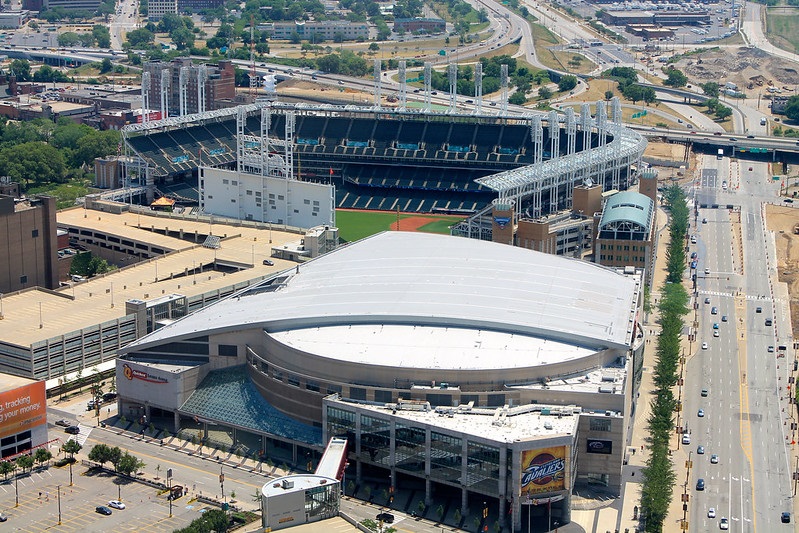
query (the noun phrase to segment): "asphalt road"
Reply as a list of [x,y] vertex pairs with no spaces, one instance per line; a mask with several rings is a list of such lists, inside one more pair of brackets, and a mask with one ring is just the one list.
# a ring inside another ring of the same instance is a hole
[[[729,519],[731,531],[791,531],[791,526],[780,523],[780,512],[791,509],[789,465],[783,426],[780,384],[784,384],[787,364],[768,351],[768,346],[778,346],[774,327],[765,326],[766,318],[775,318],[775,303],[771,297],[769,275],[775,274],[765,257],[774,257],[773,245],[765,239],[760,202],[775,199],[778,187],[770,182],[769,167],[764,163],[738,163],[726,158],[718,160],[713,156],[703,156],[701,177],[694,192],[697,203],[740,206],[744,267],[743,276],[731,223],[738,215],[725,209],[700,209],[697,218],[692,217],[692,234],[698,235],[697,244],[689,247],[698,254],[696,309],[686,317],[687,324],[696,326],[697,336],[686,362],[685,375],[683,423],[691,432],[690,456],[692,469],[677,467],[677,480],[690,496],[688,517],[690,531],[718,530],[721,517]],[[697,490],[698,478],[704,479],[705,490]],[[719,464],[710,464],[711,454],[718,454]],[[708,516],[709,508],[715,508],[715,519]],[[707,389],[708,397],[701,397],[700,389]],[[721,185],[725,180],[732,185],[725,190]],[[787,331],[787,324],[782,324],[777,331]],[[698,409],[704,409],[704,417],[698,417]],[[704,454],[698,454],[698,446],[704,446]],[[718,314],[710,313],[715,306]]]

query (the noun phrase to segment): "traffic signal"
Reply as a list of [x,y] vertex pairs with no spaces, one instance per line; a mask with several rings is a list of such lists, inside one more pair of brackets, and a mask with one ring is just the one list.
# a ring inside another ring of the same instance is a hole
[[488,509],[487,507],[483,509],[483,517],[485,520],[488,516]]

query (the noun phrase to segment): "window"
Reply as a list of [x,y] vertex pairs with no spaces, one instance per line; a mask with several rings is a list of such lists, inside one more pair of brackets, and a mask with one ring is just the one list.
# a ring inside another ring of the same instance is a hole
[[611,419],[607,418],[590,418],[590,431],[611,431]]
[[288,384],[296,387],[300,387],[300,382],[298,377],[294,375],[289,374],[287,380]]
[[389,403],[393,401],[392,395],[392,391],[388,390],[375,390],[375,401],[382,403]]
[[238,185],[238,182],[236,180],[232,180],[234,181],[231,181],[231,185],[235,185],[234,186]]
[[253,191],[251,190],[246,190],[246,194],[247,196],[251,196],[253,195]]
[[235,345],[226,345],[220,344],[218,347],[218,352],[220,356],[229,357],[238,357],[238,347]]
[[236,199],[231,199],[231,203],[236,203]]
[[350,398],[357,400],[366,400],[366,389],[362,388],[354,387],[350,387]]
[[309,199],[305,199],[304,202],[305,205],[310,205],[310,201]]
[[37,238],[39,235],[39,230],[37,229],[33,229],[31,233],[32,234],[32,238]]
[[24,276],[20,276],[20,283],[23,284],[27,283],[28,282],[28,278],[27,275],[22,275]]
[[226,185],[229,184],[229,180],[228,179],[224,179],[223,178],[222,183]]

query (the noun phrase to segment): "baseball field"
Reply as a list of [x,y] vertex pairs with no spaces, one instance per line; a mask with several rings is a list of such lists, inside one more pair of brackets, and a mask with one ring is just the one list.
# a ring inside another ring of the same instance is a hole
[[418,214],[377,211],[349,210],[337,209],[336,214],[336,223],[339,230],[339,237],[346,242],[352,242],[383,231],[413,231],[444,234],[450,234],[450,227],[463,220],[464,216],[450,215]]

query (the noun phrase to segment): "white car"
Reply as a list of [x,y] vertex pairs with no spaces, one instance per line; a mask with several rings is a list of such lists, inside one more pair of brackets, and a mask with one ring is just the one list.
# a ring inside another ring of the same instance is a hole
[[720,335],[720,334],[718,330],[714,330],[713,335],[714,338],[718,338]]
[[117,509],[125,509],[126,507],[124,503],[120,501],[116,500],[110,500],[107,505],[112,508]]
[[707,350],[708,348],[708,344],[707,342],[703,342],[701,347],[703,350]]
[[715,518],[716,516],[716,512],[715,508],[712,507],[708,509],[707,516],[709,518]]
[[729,528],[729,524],[727,518],[721,518],[719,525],[720,529],[723,530],[728,530]]

